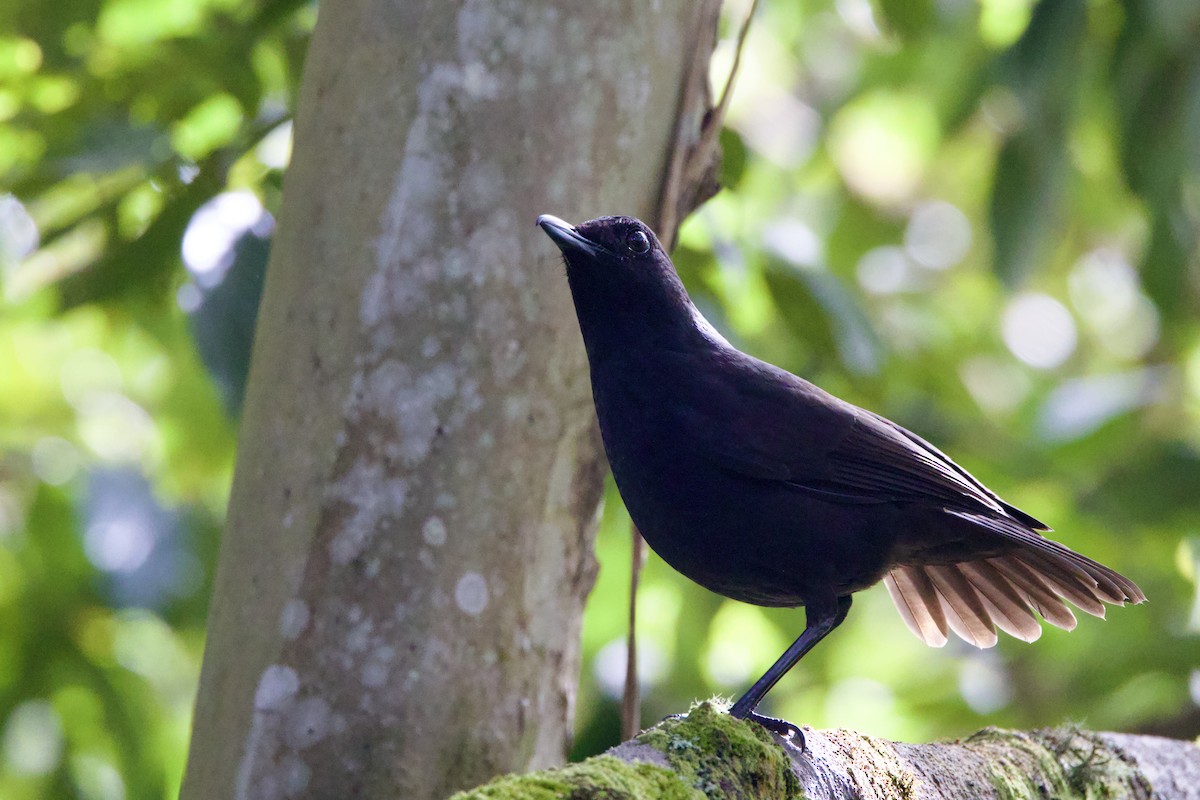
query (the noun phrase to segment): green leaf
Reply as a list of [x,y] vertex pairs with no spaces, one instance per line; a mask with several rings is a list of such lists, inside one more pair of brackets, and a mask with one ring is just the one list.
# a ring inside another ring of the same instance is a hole
[[875,0],[875,4],[878,9],[882,25],[888,32],[893,33],[904,40],[912,40],[924,37],[932,30],[937,12],[933,0]]

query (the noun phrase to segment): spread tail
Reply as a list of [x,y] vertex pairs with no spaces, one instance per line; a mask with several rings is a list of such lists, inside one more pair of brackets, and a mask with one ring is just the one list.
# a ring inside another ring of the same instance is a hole
[[1067,602],[1094,616],[1104,617],[1106,604],[1142,603],[1146,597],[1133,582],[1110,569],[1046,538],[1035,545],[1000,556],[948,565],[905,565],[894,567],[884,579],[891,598],[911,631],[930,646],[941,647],[946,643],[950,631],[977,648],[991,647],[997,642],[996,627],[1021,640],[1033,642],[1042,634],[1038,617],[1066,631],[1074,628],[1077,622]]

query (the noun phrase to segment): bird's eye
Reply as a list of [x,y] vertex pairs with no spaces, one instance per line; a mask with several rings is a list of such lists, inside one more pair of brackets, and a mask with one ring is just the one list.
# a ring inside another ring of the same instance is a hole
[[650,248],[650,243],[648,237],[643,231],[635,229],[626,235],[626,243],[629,249],[635,253],[641,254],[647,252]]

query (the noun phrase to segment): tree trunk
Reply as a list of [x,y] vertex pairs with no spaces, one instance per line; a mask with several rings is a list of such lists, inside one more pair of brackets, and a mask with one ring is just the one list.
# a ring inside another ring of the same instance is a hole
[[1195,743],[1150,736],[1088,732],[1073,728],[1024,732],[986,729],[962,741],[919,745],[896,743],[845,730],[821,731],[805,730],[807,749],[802,751],[751,722],[736,720],[706,702],[679,719],[669,719],[603,755],[568,767],[525,776],[501,778],[488,785],[455,796],[454,800],[485,800],[582,797],[631,798],[730,797],[767,800],[802,797],[811,800],[1035,800],[1046,798],[1125,798],[1139,800],[1200,800],[1200,748]]
[[581,607],[595,571],[590,548],[603,471],[578,329],[556,249],[532,224],[542,211],[577,220],[605,213],[634,213],[654,221],[665,199],[690,196],[663,185],[695,138],[708,102],[703,88],[715,27],[715,1],[661,0],[641,11],[616,0],[569,3],[480,0],[329,0],[322,5],[308,60],[295,128],[295,147],[265,289],[227,524],[220,555],[183,800],[336,796],[434,798],[498,774],[560,763],[571,731]]

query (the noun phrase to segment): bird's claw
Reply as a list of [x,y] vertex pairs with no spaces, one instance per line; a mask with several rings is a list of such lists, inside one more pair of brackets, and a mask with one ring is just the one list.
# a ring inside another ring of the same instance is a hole
[[806,751],[806,739],[801,729],[795,725],[787,721],[762,715],[754,712],[746,714],[745,719],[752,721],[783,738],[802,752]]

